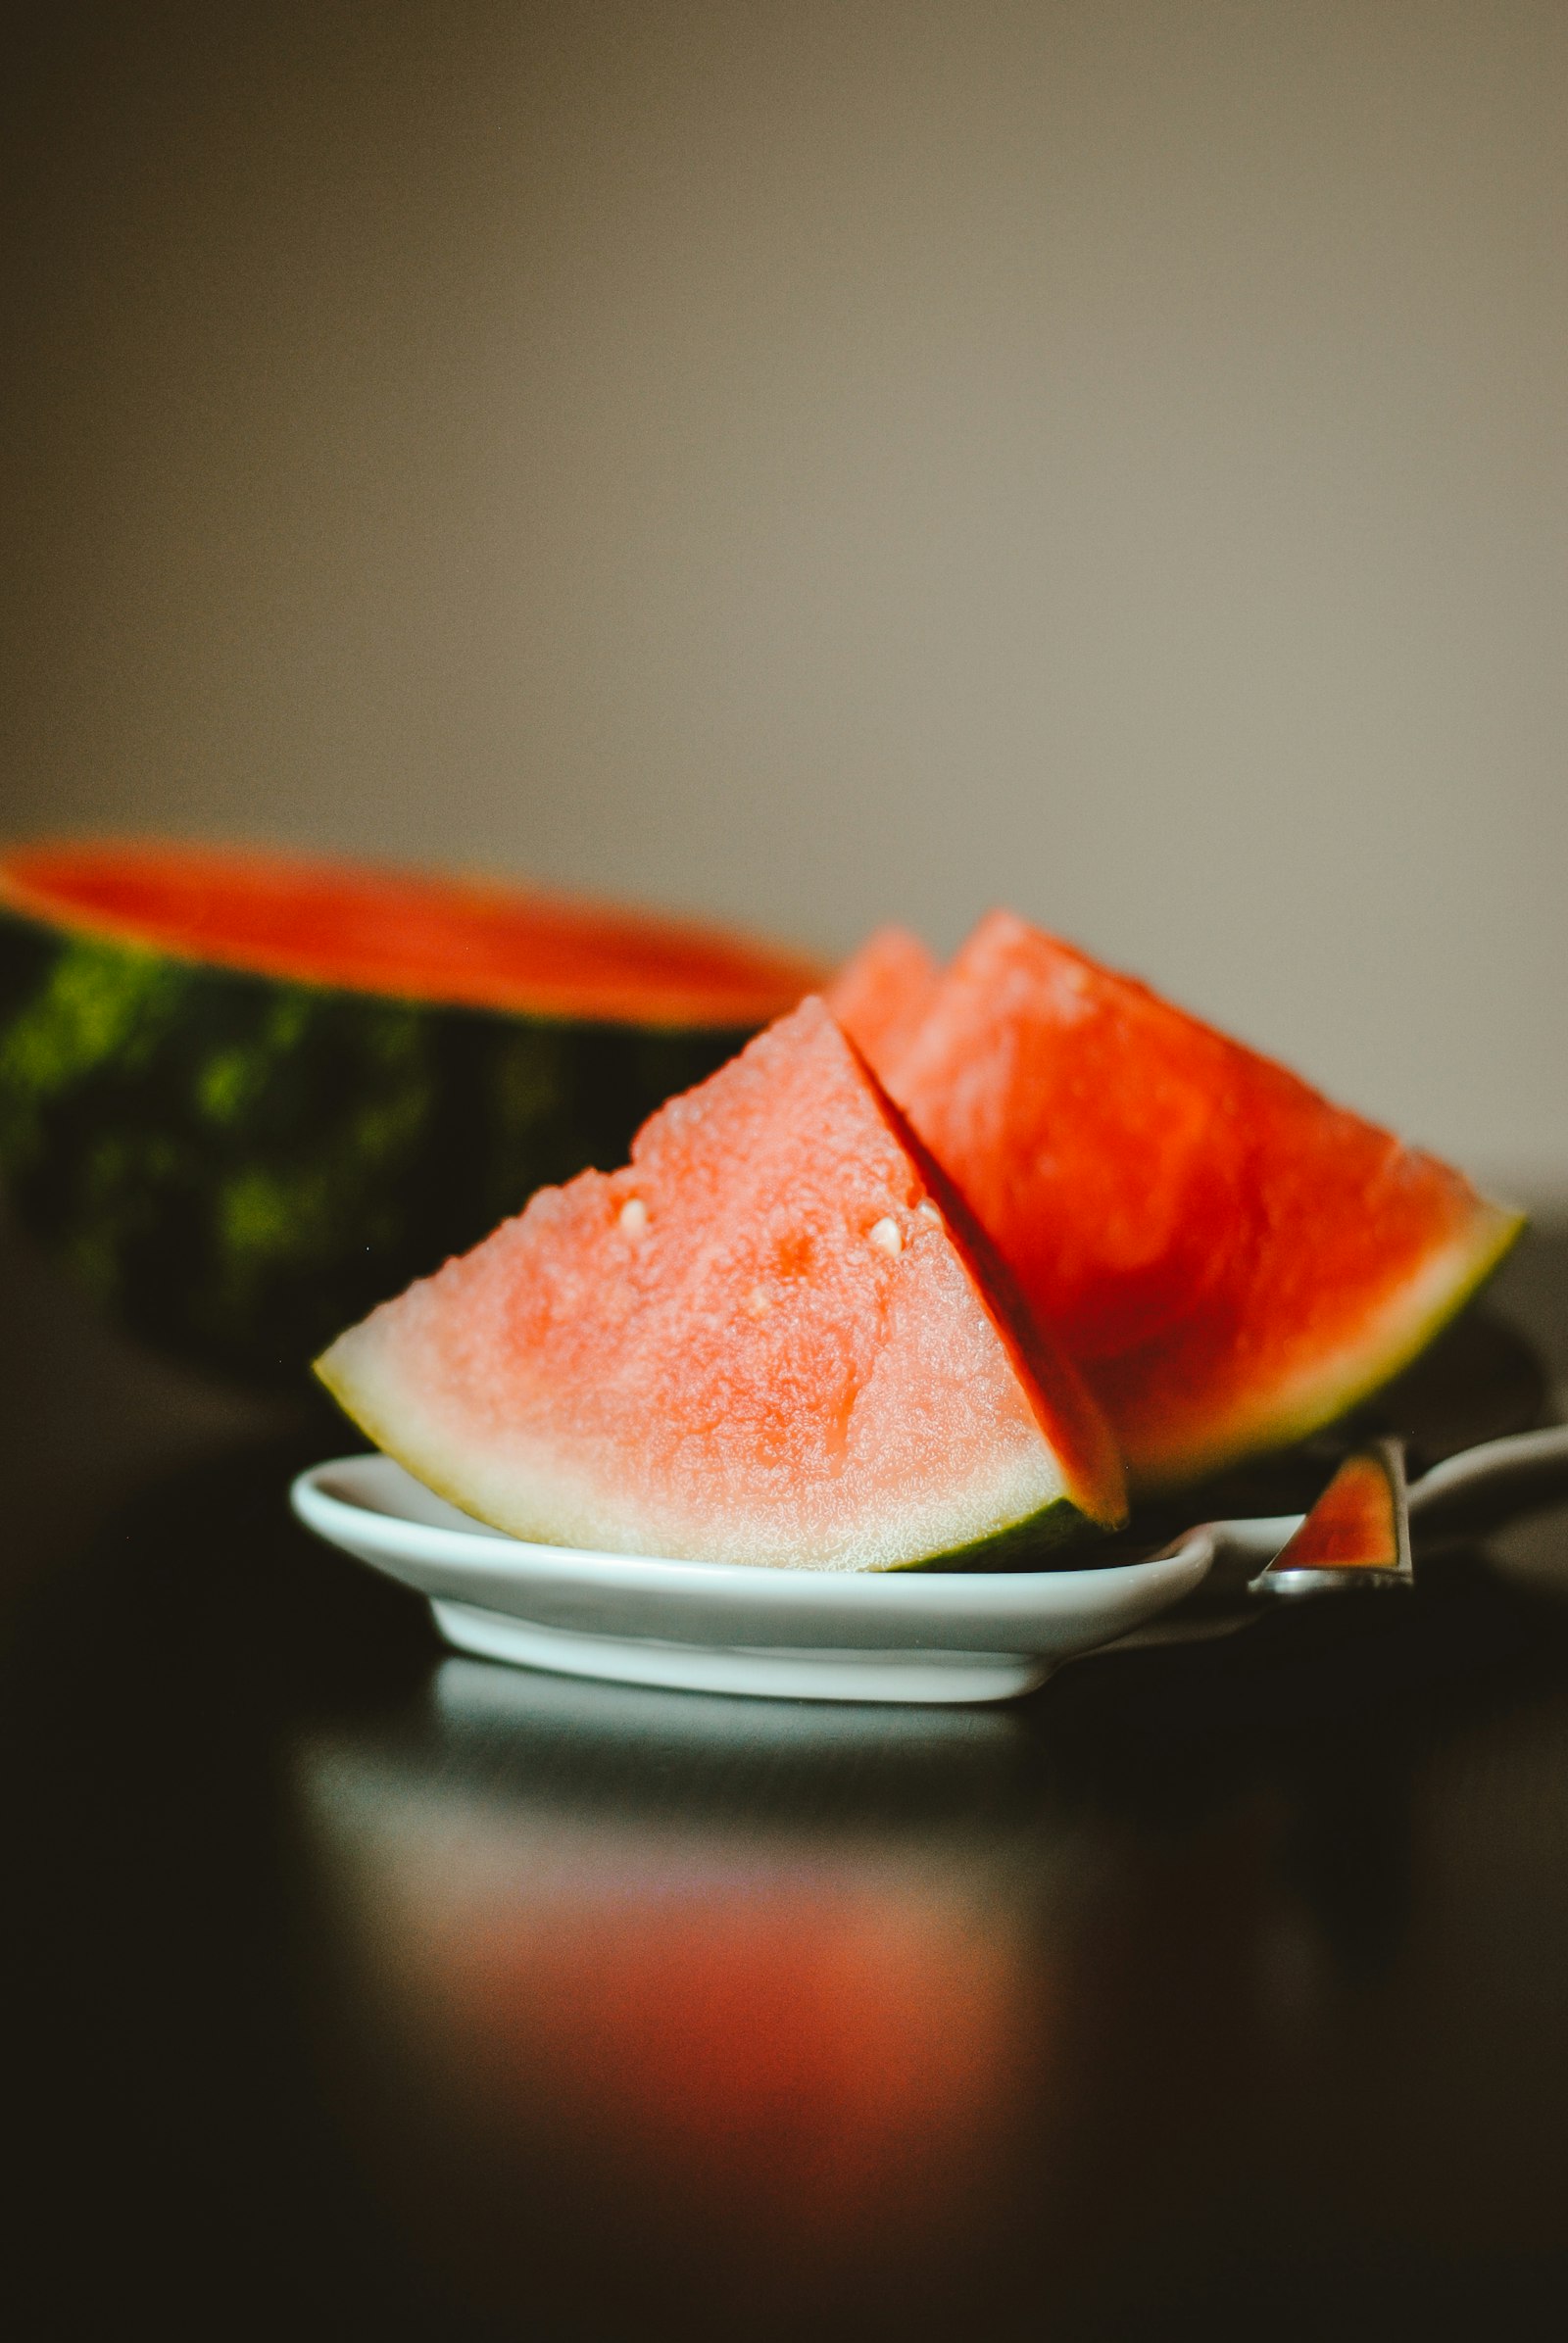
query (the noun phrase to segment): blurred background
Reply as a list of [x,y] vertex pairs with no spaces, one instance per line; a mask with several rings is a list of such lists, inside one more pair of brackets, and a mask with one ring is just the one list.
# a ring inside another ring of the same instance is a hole
[[758,924],[835,953],[893,916],[946,950],[997,900],[1072,935],[1529,1202],[1568,1196],[1568,14],[1556,0],[727,0],[151,5],[28,8],[10,39],[2,129],[0,806],[5,830],[160,828],[473,864]]

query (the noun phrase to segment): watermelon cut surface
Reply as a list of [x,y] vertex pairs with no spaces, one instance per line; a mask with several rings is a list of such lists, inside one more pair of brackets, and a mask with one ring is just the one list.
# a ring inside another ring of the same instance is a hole
[[810,962],[725,932],[521,887],[270,852],[159,842],[84,841],[17,846],[0,856],[0,906],[71,932],[201,963],[385,998],[655,1026],[757,1027],[799,999],[819,973]]
[[342,1336],[318,1363],[322,1380],[372,1439],[430,1487],[483,1520],[522,1538],[597,1550],[825,1570],[883,1570],[1052,1542],[1123,1514],[1120,1467],[1104,1425],[1079,1383],[1011,1303],[1002,1272],[818,999],[809,999],[699,1088],[662,1108],[636,1137],[629,1167],[539,1193],[521,1215]]
[[963,1194],[1039,1316],[1081,1369],[1110,1421],[1138,1492],[1176,1489],[1251,1453],[1287,1444],[1337,1417],[1410,1360],[1494,1267],[1522,1225],[1521,1216],[1485,1201],[1458,1172],[1326,1099],[1291,1073],[1004,911],[983,920],[948,970],[908,1039],[871,1060],[924,1141]]
[[632,1133],[659,1102],[704,1077],[817,980],[812,963],[733,936],[523,890],[332,861],[188,845],[104,841],[17,847],[0,855],[0,1156],[16,1215],[134,1330],[168,1351],[254,1382],[306,1386],[309,1360],[347,1320],[484,1234],[540,1185],[622,1160]]
[[1269,1567],[1276,1575],[1298,1570],[1365,1569],[1391,1573],[1409,1569],[1408,1552],[1399,1533],[1398,1502],[1395,1479],[1397,1467],[1376,1449],[1363,1449],[1347,1458],[1302,1524]]

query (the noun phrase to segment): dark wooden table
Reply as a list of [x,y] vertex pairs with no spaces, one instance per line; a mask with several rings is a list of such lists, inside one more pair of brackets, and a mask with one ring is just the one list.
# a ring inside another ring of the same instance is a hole
[[[10,2335],[370,2338],[1037,2335],[1068,2338],[1525,2336],[1568,2333],[1568,1516],[1429,1568],[1414,1600],[1296,1611],[1222,1642],[1082,1661],[1010,1712],[873,1711],[611,1690],[444,1657],[417,1603],[303,1538],[283,1510],[287,1473],[333,1438],[139,1360],[22,1248],[0,1254],[8,1501],[3,1673],[7,2226],[0,2312]],[[1568,1368],[1568,1241],[1543,1238],[1506,1272],[1504,1301]]]

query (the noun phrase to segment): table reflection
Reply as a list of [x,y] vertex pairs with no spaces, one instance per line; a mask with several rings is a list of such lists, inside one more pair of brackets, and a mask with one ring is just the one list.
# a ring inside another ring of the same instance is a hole
[[[1260,2269],[1284,2267],[1310,2215],[1355,2231],[1370,2163],[1346,2116],[1394,2042],[1411,1904],[1411,1775],[1385,1702],[1460,1698],[1489,1610],[1457,1585],[1373,1645],[1349,1617],[1279,1620],[1250,1639],[1066,1670],[1049,1697],[1014,1711],[909,1711],[754,1701],[606,1686],[451,1658],[397,1714],[314,1733],[301,1747],[299,1787],[387,2121],[378,2153],[385,2187],[466,2278],[515,2307],[518,2267],[590,2270],[607,2332],[667,2295],[692,2304],[697,2328],[724,2333],[761,2298],[781,2326],[829,2303],[845,2321],[858,2305],[879,2330],[934,2333],[995,2293],[996,2314],[1049,2298],[1063,2331],[1095,2331],[1177,2283],[1211,2286],[1244,2233]],[[612,2235],[618,2270],[593,2267]]]
[[932,2266],[959,2229],[971,2245],[1004,2206],[1005,2170],[1027,2111],[1039,2102],[1054,2048],[1050,1903],[1082,1887],[1066,1843],[1050,1878],[1026,1861],[1009,1787],[1031,1757],[1028,1733],[1008,1716],[760,1703],[595,1685],[455,1659],[442,1664],[423,1702],[378,1734],[313,1735],[299,1759],[308,1815],[329,1842],[339,1920],[363,2009],[422,2113],[406,2136],[439,2140],[442,2166],[514,2172],[521,2186],[561,2188],[590,2229],[597,2207],[644,2245],[698,2223],[719,2261],[771,2264],[776,2284],[797,2256],[850,2272]]

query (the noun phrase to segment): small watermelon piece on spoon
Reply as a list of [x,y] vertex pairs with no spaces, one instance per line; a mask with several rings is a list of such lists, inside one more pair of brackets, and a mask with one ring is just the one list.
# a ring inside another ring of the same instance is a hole
[[527,1539],[609,1552],[842,1572],[996,1561],[1119,1521],[1125,1511],[1119,1459],[1099,1409],[1024,1310],[956,1196],[818,999],[808,999],[705,1083],[660,1109],[635,1138],[630,1166],[538,1193],[522,1214],[340,1337],[317,1364],[322,1380],[370,1437],[425,1484],[485,1522]]
[[1356,1451],[1344,1460],[1326,1489],[1275,1559],[1251,1583],[1251,1592],[1285,1596],[1353,1587],[1409,1587],[1414,1585],[1402,1453],[1398,1441],[1385,1440]]

